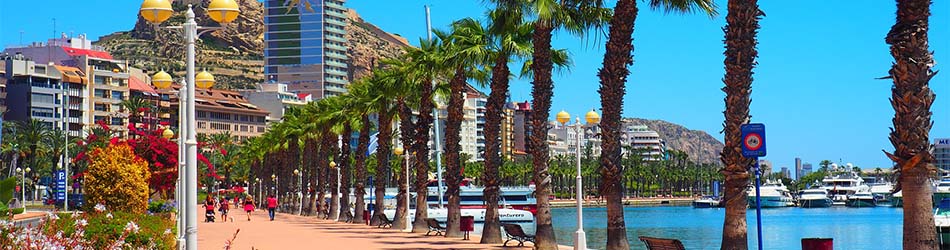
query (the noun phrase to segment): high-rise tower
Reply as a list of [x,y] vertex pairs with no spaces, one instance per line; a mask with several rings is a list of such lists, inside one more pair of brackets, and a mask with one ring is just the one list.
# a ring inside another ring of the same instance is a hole
[[284,0],[267,0],[263,3],[266,10],[264,21],[265,25],[265,76],[269,83],[285,83],[292,92],[311,94],[314,100],[345,93],[348,82],[347,47],[345,27],[348,22],[344,0],[301,0],[298,6],[287,7]]

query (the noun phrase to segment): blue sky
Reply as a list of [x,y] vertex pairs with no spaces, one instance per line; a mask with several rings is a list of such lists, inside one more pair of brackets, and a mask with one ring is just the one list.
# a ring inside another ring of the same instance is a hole
[[[795,156],[814,164],[824,159],[871,168],[892,166],[881,150],[893,150],[887,138],[893,112],[889,103],[891,81],[874,79],[886,75],[892,61],[883,38],[894,21],[895,2],[883,0],[862,2],[809,0],[805,1],[760,1],[761,9],[768,15],[760,22],[758,66],[755,71],[751,106],[753,121],[766,123],[769,154],[766,158],[779,167],[792,167]],[[726,1],[717,1],[722,14],[714,18],[701,15],[674,15],[651,10],[642,4],[635,32],[635,63],[628,81],[624,116],[666,120],[707,132],[721,140],[723,100],[723,31]],[[133,28],[140,1],[115,1],[95,0],[73,1],[53,0],[44,2],[43,12],[31,1],[0,1],[0,46],[16,45],[23,30],[23,42],[44,41],[53,34],[52,17],[57,19],[57,32],[87,33],[92,38]],[[453,20],[468,17],[481,17],[487,6],[479,0],[417,0],[389,1],[349,0],[345,6],[356,9],[363,18],[387,31],[402,35],[415,44],[426,32],[423,5],[431,5],[433,27],[444,28]],[[555,76],[555,92],[552,114],[563,109],[573,114],[580,114],[599,106],[597,71],[602,60],[604,37],[588,37],[584,39],[558,34],[553,46],[570,49],[574,62],[573,69]],[[934,1],[930,23],[930,45],[938,62],[936,70],[943,69],[950,47],[950,2]],[[932,109],[934,114],[932,137],[950,137],[950,79],[945,72],[932,79],[931,86],[937,97]],[[512,84],[512,99],[517,101],[530,100],[530,81],[518,80]],[[75,13],[97,13],[93,16],[82,16]]]

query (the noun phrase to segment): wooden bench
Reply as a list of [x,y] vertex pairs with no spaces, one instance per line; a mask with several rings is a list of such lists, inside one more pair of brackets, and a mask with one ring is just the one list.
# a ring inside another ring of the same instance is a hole
[[685,248],[679,240],[673,239],[656,238],[654,237],[640,236],[639,238],[646,246],[648,250],[685,250]]
[[507,239],[502,246],[507,246],[507,243],[512,240],[515,240],[519,242],[518,246],[524,246],[524,242],[530,242],[535,243],[535,236],[526,234],[520,225],[516,224],[502,224],[503,227],[506,233]]
[[436,219],[432,218],[426,218],[425,220],[427,224],[429,229],[427,233],[425,234],[429,237],[430,233],[435,232],[434,236],[440,236],[444,233],[446,228],[440,225],[438,221]]
[[392,228],[393,221],[388,218],[387,217],[385,214],[381,213],[377,215],[380,219],[380,224],[376,226],[379,228],[383,228],[386,227]]

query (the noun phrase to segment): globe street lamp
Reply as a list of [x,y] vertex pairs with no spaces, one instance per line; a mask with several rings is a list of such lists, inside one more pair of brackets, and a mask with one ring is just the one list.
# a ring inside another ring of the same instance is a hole
[[[575,150],[576,148],[576,185],[577,229],[575,233],[574,250],[582,250],[586,249],[586,236],[583,230],[583,214],[582,216],[583,202],[582,177],[581,172],[581,138],[583,135],[583,127],[578,116],[574,125],[576,141]],[[598,123],[601,117],[593,110],[586,114],[585,118],[588,125],[592,125]],[[570,114],[562,110],[561,112],[557,113],[556,118],[558,122],[565,126],[570,120]]]
[[[187,250],[198,250],[197,229],[197,143],[196,137],[195,96],[196,83],[195,74],[195,41],[200,34],[198,29],[203,29],[202,33],[221,28],[199,27],[196,22],[194,13],[189,3],[185,22],[180,26],[167,28],[183,30],[182,34],[187,45],[186,61],[187,81],[185,95],[187,99],[187,105],[185,109],[187,126],[184,126],[187,135],[184,142],[186,150],[184,168],[180,165],[179,172],[186,171],[185,176],[180,175],[179,185],[187,192],[184,201],[187,205],[184,242]],[[173,12],[170,0],[144,0],[140,8],[140,15],[147,21],[157,25],[170,18]],[[208,7],[208,16],[213,20],[222,24],[226,24],[236,19],[239,14],[239,6],[235,0],[211,0]],[[162,84],[169,83],[163,80]],[[213,83],[206,81],[202,83]]]
[[25,170],[18,167],[18,168],[15,169],[16,172],[21,174],[21,200],[24,208],[26,204],[25,195],[26,191],[25,182],[25,177],[26,173],[31,172],[31,168],[27,167]]
[[[262,182],[260,178],[255,177],[255,181],[257,182],[258,186],[258,193],[257,200],[260,201],[262,193]],[[260,202],[259,202],[256,204],[260,204]]]
[[405,206],[406,208],[405,221],[406,219],[404,232],[411,232],[411,226],[409,212],[410,203],[409,200],[409,189],[410,185],[409,180],[409,155],[407,154],[404,155],[404,149],[401,147],[396,147],[393,151],[395,155],[400,156],[404,156],[404,162],[405,168],[404,169],[406,173],[406,191]]
[[293,173],[298,177],[298,186],[297,190],[298,202],[298,215],[302,215],[302,197],[303,199],[302,190],[302,175],[301,175],[299,170],[295,169]]

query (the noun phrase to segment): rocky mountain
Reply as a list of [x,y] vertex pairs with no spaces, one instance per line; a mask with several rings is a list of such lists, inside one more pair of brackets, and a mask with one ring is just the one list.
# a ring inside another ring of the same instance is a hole
[[[234,89],[251,88],[256,84],[264,81],[263,68],[264,31],[263,18],[263,4],[257,0],[237,0],[241,7],[241,13],[237,20],[222,29],[203,34],[196,45],[196,67],[210,71],[217,79],[216,88]],[[100,38],[95,44],[105,47],[116,58],[130,61],[133,66],[152,72],[163,69],[179,77],[184,75],[185,67],[185,43],[178,30],[161,28],[146,21],[140,17],[133,30],[115,33]],[[383,58],[390,58],[402,53],[402,47],[409,45],[406,39],[383,31],[374,25],[365,21],[351,9],[348,14],[350,23],[346,28],[349,45],[350,71],[351,79],[357,79],[365,75]],[[208,17],[205,10],[209,0],[179,0],[172,3],[176,14],[161,26],[170,26],[179,25],[184,22],[187,4],[193,4],[197,22],[200,26],[215,27],[220,26]]]
[[724,144],[704,131],[696,130],[691,130],[680,125],[661,120],[654,120],[635,118],[625,118],[623,124],[642,125],[646,125],[650,129],[658,132],[661,138],[666,141],[666,146],[673,149],[686,152],[691,160],[701,163],[721,164],[719,156]]

